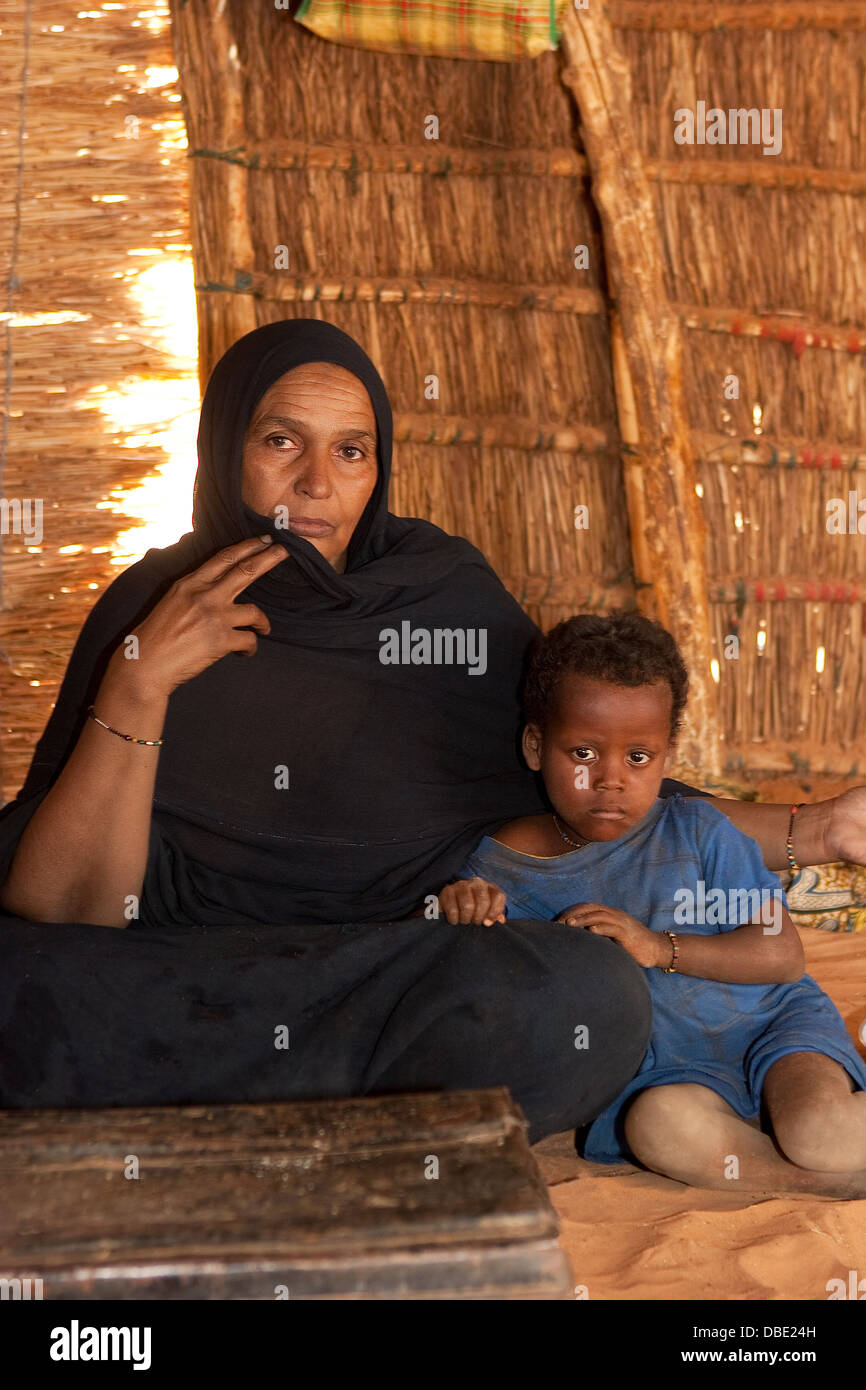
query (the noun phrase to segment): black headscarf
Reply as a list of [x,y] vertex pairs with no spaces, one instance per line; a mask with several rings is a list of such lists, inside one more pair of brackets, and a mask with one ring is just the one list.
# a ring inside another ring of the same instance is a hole
[[[284,563],[246,590],[244,600],[256,602],[269,614],[273,635],[308,639],[315,645],[342,645],[369,631],[369,624],[350,621],[398,612],[408,595],[438,584],[467,563],[493,573],[479,552],[465,540],[445,535],[439,528],[419,519],[398,518],[388,511],[393,429],[391,408],[384,385],[370,358],[350,336],[330,323],[311,318],[273,322],[250,332],[230,347],[211,373],[203,401],[198,441],[199,468],[195,483],[193,517],[195,551],[201,562],[217,549],[247,536],[270,533],[291,553],[292,563]],[[377,420],[377,482],[350,541],[344,574],[337,573],[310,542],[275,524],[273,518],[254,512],[241,498],[243,443],[256,406],[270,386],[296,366],[319,361],[335,364],[353,373],[365,386]],[[339,610],[339,622],[321,623],[321,615]],[[524,620],[524,632],[535,630]]]
[[[536,629],[475,547],[422,520],[396,517],[387,511],[393,422],[385,387],[367,355],[341,329],[317,320],[291,320],[263,326],[234,343],[212,372],[202,406],[192,532],[168,549],[151,551],[109,586],[86,622],[20,799],[33,810],[73,746],[111,653],[178,575],[196,568],[220,547],[269,529],[292,557],[249,586],[237,601],[258,603],[272,623],[252,658],[231,652],[172,693],[160,749],[141,920],[145,924],[387,921],[405,917],[446,883],[480,837],[513,816],[540,811],[544,805],[538,785],[519,757],[518,687],[526,648]],[[310,543],[251,510],[241,499],[242,444],[256,404],[271,385],[294,366],[322,360],[347,368],[364,384],[376,415],[379,478],[350,543],[345,573],[337,573]],[[382,664],[383,631],[402,633],[483,630],[487,668],[470,675],[470,664]]]

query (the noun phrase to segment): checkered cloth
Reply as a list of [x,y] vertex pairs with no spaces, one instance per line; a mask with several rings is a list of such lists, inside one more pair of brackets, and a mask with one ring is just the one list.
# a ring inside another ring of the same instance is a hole
[[558,46],[558,28],[569,0],[526,0],[525,4],[506,0],[305,0],[294,18],[319,36],[342,44],[401,53],[418,53],[446,57],[507,61],[531,57]]

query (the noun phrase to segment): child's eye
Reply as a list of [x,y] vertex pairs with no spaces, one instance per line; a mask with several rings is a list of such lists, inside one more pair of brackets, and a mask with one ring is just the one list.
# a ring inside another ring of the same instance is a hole
[[[629,755],[633,760],[638,758],[646,760],[647,762],[651,760],[651,755],[641,751],[635,751]],[[645,762],[641,762],[636,765],[642,766],[645,765]]]
[[593,750],[587,746],[578,746],[572,750],[573,753],[579,760],[584,761],[593,755]]

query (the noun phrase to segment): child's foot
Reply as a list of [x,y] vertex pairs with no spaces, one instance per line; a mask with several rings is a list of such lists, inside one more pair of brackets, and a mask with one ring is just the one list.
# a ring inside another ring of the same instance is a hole
[[693,1186],[766,1196],[787,1193],[807,1193],[846,1200],[866,1199],[866,1169],[853,1172],[814,1171],[793,1164],[780,1153],[771,1137],[738,1116],[717,1093],[701,1085],[686,1083],[650,1088],[640,1093],[630,1105],[624,1122],[628,1145],[645,1168]]

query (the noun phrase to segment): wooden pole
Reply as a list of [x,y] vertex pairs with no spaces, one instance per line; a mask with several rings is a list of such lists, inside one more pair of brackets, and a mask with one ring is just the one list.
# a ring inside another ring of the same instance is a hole
[[722,768],[717,695],[710,671],[711,651],[705,524],[696,490],[696,475],[682,387],[681,323],[667,300],[654,208],[632,125],[629,67],[600,4],[584,10],[567,9],[562,30],[563,80],[575,99],[581,120],[581,133],[591,172],[593,196],[600,213],[608,279],[612,296],[611,327],[613,368],[623,452],[624,478],[638,607],[673,632],[690,673],[691,690],[677,753],[677,763],[717,775]]
[[[238,47],[231,23],[233,9],[222,0],[212,5],[187,5],[185,0],[171,0],[172,35],[190,149],[226,150],[245,146],[243,88]],[[248,170],[243,164],[224,161],[206,170],[201,160],[190,160],[190,211],[196,282],[216,280],[226,264],[253,272],[256,266],[248,213]],[[199,376],[202,394],[215,361],[233,342],[256,327],[255,301],[247,294],[226,292],[220,296],[220,330],[214,343],[205,332],[205,306],[197,294],[200,345],[206,343],[208,351],[199,351]],[[207,73],[207,82],[193,81],[193,74]]]

